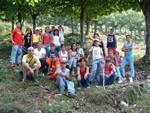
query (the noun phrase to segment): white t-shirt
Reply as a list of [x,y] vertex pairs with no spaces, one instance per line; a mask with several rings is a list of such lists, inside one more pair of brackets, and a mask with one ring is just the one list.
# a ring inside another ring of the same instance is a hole
[[37,47],[34,51],[35,54],[38,58],[42,57],[43,54],[46,54],[46,50],[43,48],[42,47],[40,51],[39,52]]
[[53,41],[55,45],[56,46],[60,46],[60,42],[59,38],[61,37],[58,36],[53,36]]
[[66,50],[64,55],[62,51],[60,51],[61,57],[61,59],[67,60],[68,56],[68,54]]
[[100,47],[92,46],[91,50],[89,51],[92,51],[93,60],[97,59],[102,58],[102,55],[101,55],[103,52],[101,48]]
[[84,57],[84,52],[82,48],[79,48],[79,54],[83,54]]
[[64,33],[61,29],[61,31],[59,31],[59,37],[61,37],[61,41],[64,42]]

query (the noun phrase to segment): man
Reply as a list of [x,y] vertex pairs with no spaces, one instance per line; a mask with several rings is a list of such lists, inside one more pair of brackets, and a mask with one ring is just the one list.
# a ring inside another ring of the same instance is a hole
[[55,78],[54,76],[60,66],[60,59],[55,56],[55,54],[51,54],[50,58],[50,62],[49,69],[52,68],[52,72],[53,72],[51,76],[50,75],[50,80],[56,80],[56,76]]
[[60,24],[58,28],[59,32],[59,37],[61,37],[61,40],[64,45],[64,29],[61,24]]
[[41,64],[39,60],[39,58],[34,55],[34,48],[33,47],[29,47],[28,50],[28,54],[23,56],[22,62],[23,70],[23,77],[22,82],[25,82],[27,77],[28,76],[32,76],[34,81],[38,83],[39,82],[38,79],[38,70],[41,66]]
[[74,92],[75,93],[74,83],[68,80],[69,78],[70,73],[69,69],[66,68],[67,61],[63,59],[61,61],[61,67],[55,72],[53,77],[57,77],[56,84],[59,88],[61,90],[59,91],[63,93],[66,88],[67,88],[68,92],[67,90],[67,95],[66,96],[70,97],[74,97],[75,96]]
[[17,29],[16,27],[12,32],[10,36],[10,39],[13,45],[12,44],[11,58],[10,57],[11,66],[14,67],[15,66],[16,56],[17,58],[17,65],[19,66],[21,62],[22,52],[22,44],[23,46],[22,39],[22,35],[24,35],[24,36],[28,33],[30,32],[28,30],[25,34],[20,30],[21,24],[22,23],[18,22],[16,24]]
[[52,31],[50,31],[50,35],[53,36],[54,36],[54,34],[55,26],[52,26]]

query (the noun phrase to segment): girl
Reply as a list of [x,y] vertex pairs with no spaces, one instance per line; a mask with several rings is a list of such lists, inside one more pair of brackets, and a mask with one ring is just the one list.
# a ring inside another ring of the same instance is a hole
[[68,61],[68,53],[65,48],[66,48],[66,45],[62,44],[61,47],[61,51],[59,53],[59,58],[62,60],[63,59],[67,61]]
[[[101,47],[103,51],[104,57],[107,56],[106,48],[105,45],[102,40],[101,41],[100,38],[99,34],[95,33],[94,35],[94,39],[99,39],[100,41],[99,45],[99,47]],[[91,50],[92,46],[95,46],[94,42],[92,40],[90,47]]]
[[122,50],[125,54],[125,55],[122,61],[121,67],[121,71],[123,78],[123,80],[127,80],[125,78],[125,69],[124,69],[127,62],[129,62],[130,68],[130,75],[129,80],[131,84],[133,82],[134,72],[134,63],[133,50],[134,44],[132,41],[131,43],[132,37],[129,35],[126,36],[127,43],[123,45]]
[[119,77],[118,83],[122,83],[123,82],[122,79],[120,72],[120,66],[119,68],[117,59],[113,54],[113,50],[109,50],[108,53],[108,59],[109,57],[111,61],[115,66],[115,70],[116,68],[117,74],[118,76],[116,77]]
[[35,34],[32,35],[31,47],[32,45],[34,49],[37,48],[37,44],[40,40],[41,42],[41,36],[39,34],[39,28],[35,28]]
[[45,30],[45,32],[42,38],[43,43],[44,45],[45,50],[46,48],[46,52],[48,52],[50,49],[51,39],[52,39],[49,33],[49,27],[46,27]]
[[89,56],[87,58],[87,62],[91,55],[93,56],[93,64],[92,62],[93,67],[91,73],[90,82],[92,82],[96,74],[97,73],[98,73],[97,80],[98,84],[99,82],[99,77],[101,73],[101,62],[104,63],[103,58],[104,60],[103,56],[103,52],[101,48],[99,46],[99,39],[95,38],[97,39],[94,39],[94,44],[96,45],[91,47],[93,48],[91,48]]
[[59,53],[60,50],[60,46],[62,43],[60,36],[59,38],[59,33],[58,29],[55,29],[54,31],[53,42],[55,45],[55,51],[56,49]]
[[32,32],[31,28],[27,28],[26,31],[27,33],[28,31],[27,35],[24,36],[24,42],[23,40],[24,46],[24,51],[25,49],[24,54],[24,55],[28,53],[27,52],[28,49],[31,45],[31,40]]
[[86,66],[86,60],[83,56],[82,59],[81,57],[79,61],[81,65],[79,66],[78,66],[77,70],[77,74],[74,76],[77,78],[78,84],[78,89],[81,89],[82,86],[86,85],[86,88],[90,88],[90,82],[89,84],[90,77],[89,68],[90,67]]
[[76,67],[77,61],[79,57],[79,54],[77,50],[76,43],[73,43],[71,46],[71,48],[68,53],[69,58],[68,65],[70,66],[68,66],[71,71],[71,67],[72,69],[71,75],[72,73],[73,77],[75,75],[75,71],[74,73]]

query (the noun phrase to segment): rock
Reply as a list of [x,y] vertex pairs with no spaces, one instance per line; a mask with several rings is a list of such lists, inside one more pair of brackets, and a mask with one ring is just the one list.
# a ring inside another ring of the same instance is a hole
[[133,107],[136,107],[136,104],[134,104]]
[[36,110],[35,113],[42,113],[42,111],[40,110]]
[[128,107],[128,104],[126,102],[122,101],[121,100],[120,105],[122,105],[126,107]]
[[51,103],[47,104],[50,106],[48,107],[52,107],[52,104]]
[[55,94],[54,97],[62,96],[62,94]]

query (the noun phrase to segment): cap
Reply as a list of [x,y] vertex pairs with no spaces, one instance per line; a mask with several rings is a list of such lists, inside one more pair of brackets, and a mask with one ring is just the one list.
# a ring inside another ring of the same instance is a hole
[[65,59],[61,59],[61,63],[67,63],[67,60]]
[[49,55],[52,57],[56,57],[56,55],[54,54]]
[[34,49],[33,50],[35,49],[33,47],[29,47],[28,50]]
[[100,41],[100,40],[96,38],[97,39],[92,40],[95,41]]
[[35,29],[36,32],[36,30],[40,30],[39,26],[38,28],[37,26]]

